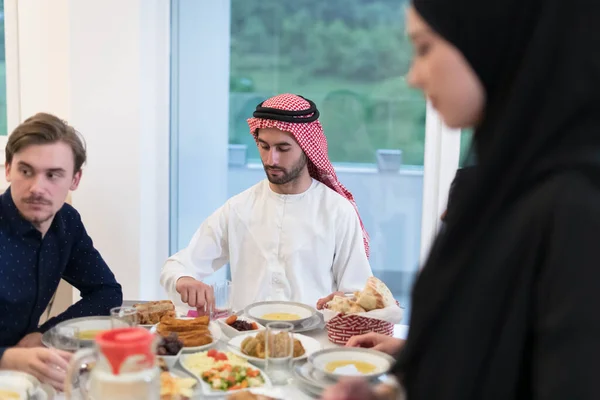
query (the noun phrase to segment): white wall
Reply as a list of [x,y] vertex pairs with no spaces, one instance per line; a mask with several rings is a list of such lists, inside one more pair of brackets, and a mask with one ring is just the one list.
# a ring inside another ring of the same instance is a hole
[[88,147],[88,160],[80,187],[73,195],[73,204],[80,212],[90,235],[123,286],[125,299],[149,299],[161,297],[158,288],[159,269],[168,254],[168,222],[169,56],[169,2],[164,0],[20,0],[12,2],[16,12],[6,14],[7,22],[18,25],[18,78],[20,120],[40,111],[52,112],[69,121],[85,136]]

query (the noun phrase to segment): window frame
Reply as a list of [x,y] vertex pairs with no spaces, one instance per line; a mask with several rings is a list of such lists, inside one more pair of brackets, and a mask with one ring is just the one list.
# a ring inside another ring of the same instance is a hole
[[460,152],[461,130],[451,129],[445,126],[440,116],[428,101],[426,116],[423,191],[423,201],[421,231],[421,252],[420,263],[421,269],[427,258],[432,244],[441,225],[441,216],[445,210],[447,203],[449,189],[459,166]]
[[7,91],[6,95],[7,103],[7,129],[8,131],[6,136],[0,136],[0,165],[4,165],[5,159],[5,149],[9,134],[19,123],[21,119],[20,102],[20,85],[19,62],[19,43],[18,20],[18,0],[4,0],[5,36],[6,82]]

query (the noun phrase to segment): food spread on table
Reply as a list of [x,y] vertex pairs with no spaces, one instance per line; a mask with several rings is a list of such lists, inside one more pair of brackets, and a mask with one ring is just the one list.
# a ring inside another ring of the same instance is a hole
[[235,315],[232,315],[226,319],[225,323],[238,331],[242,332],[247,331],[258,330],[258,324],[255,322],[249,322],[242,319]]
[[270,313],[264,314],[261,318],[265,320],[276,321],[291,321],[300,320],[302,317],[299,315],[291,313],[285,313],[278,312],[274,313]]
[[[265,331],[261,331],[255,337],[249,336],[242,341],[241,348],[242,353],[251,357],[261,358],[264,359],[266,354],[266,339],[267,335]],[[285,357],[289,352],[287,349],[290,344],[289,342],[290,338],[289,334],[285,332],[281,332],[274,335],[273,339],[274,347],[268,351],[272,357]],[[305,350],[300,340],[294,338],[293,343],[293,358],[300,357],[305,354]]]
[[174,304],[169,300],[162,300],[158,301],[150,301],[152,302],[134,304],[133,307],[138,311],[139,324],[144,325],[153,325],[159,323],[163,317],[168,316],[174,317],[176,316]]
[[157,326],[157,333],[163,337],[167,337],[172,334],[175,333],[178,339],[183,343],[183,347],[197,347],[206,345],[212,343],[213,339],[208,326],[210,322],[208,316],[205,316],[187,320],[185,319],[179,319],[169,316],[164,316]]
[[218,391],[230,391],[263,386],[265,381],[259,370],[254,368],[244,359],[230,352],[223,353],[213,349],[209,351],[196,353],[186,356],[183,362],[184,366],[192,373],[198,376],[205,382],[210,385],[211,389]]
[[331,301],[327,303],[327,308],[333,311],[345,314],[351,314],[362,313],[384,308],[396,303],[393,295],[387,286],[380,280],[374,277],[370,277],[367,281],[365,287],[362,291],[354,293],[353,297],[335,296]]

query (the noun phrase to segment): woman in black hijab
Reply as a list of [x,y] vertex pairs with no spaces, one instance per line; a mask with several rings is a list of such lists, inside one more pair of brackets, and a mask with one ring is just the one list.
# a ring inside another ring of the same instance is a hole
[[[408,16],[408,30],[417,50],[410,76],[411,83],[422,89],[450,127],[475,127],[474,144],[477,168],[451,218],[437,240],[413,290],[413,307],[409,335],[393,370],[404,386],[408,400],[484,400],[499,399],[600,400],[600,60],[600,0],[414,0]],[[327,400],[377,398],[364,381],[347,381],[325,394]]]

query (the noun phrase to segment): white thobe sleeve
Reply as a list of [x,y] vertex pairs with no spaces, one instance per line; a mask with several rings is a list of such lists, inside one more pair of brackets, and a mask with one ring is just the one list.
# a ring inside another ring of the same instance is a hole
[[364,245],[362,231],[359,219],[354,208],[351,206],[338,209],[338,220],[336,226],[336,248],[333,265],[334,291],[342,291],[347,293],[362,290],[368,278],[373,274],[366,253]]
[[166,291],[171,299],[176,299],[180,296],[176,293],[176,283],[179,278],[186,276],[201,280],[205,278],[229,262],[228,227],[229,203],[226,203],[204,221],[194,235],[187,247],[167,259],[161,271],[160,283]]

